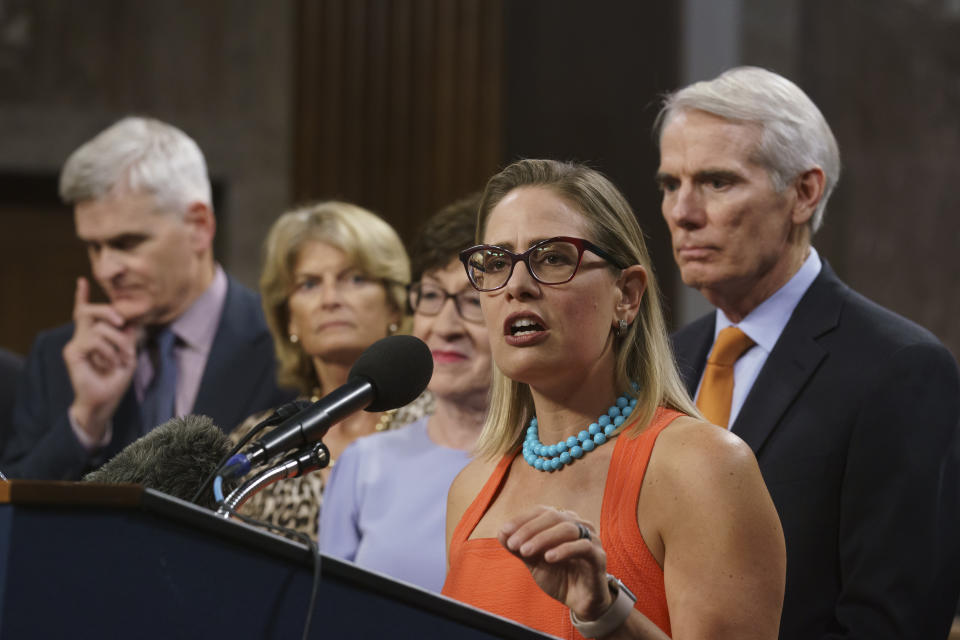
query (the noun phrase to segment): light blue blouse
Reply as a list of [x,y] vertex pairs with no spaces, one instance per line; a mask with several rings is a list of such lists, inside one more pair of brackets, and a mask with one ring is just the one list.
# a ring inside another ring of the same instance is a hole
[[436,592],[441,591],[446,571],[445,546],[445,514],[448,489],[454,478],[470,459],[468,452],[436,445],[427,435],[427,417],[401,428],[361,438],[348,446],[336,462],[326,488],[320,518],[319,541],[321,551],[329,555],[354,562],[363,567]]

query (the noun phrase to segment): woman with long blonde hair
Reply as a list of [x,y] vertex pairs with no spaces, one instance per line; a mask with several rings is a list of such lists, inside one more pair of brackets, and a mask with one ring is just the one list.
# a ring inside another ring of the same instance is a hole
[[508,167],[489,180],[479,209],[478,244],[460,254],[470,280],[479,292],[495,365],[491,406],[478,446],[479,455],[455,480],[448,495],[448,573],[443,593],[559,637],[776,639],[785,579],[784,541],[779,521],[751,450],[735,435],[701,420],[675,370],[650,261],[637,220],[620,192],[601,174],[583,166],[546,160],[523,160]]

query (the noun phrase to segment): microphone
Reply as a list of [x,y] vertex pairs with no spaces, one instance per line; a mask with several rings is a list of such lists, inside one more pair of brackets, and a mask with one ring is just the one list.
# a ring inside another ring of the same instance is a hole
[[[209,474],[217,468],[219,461],[232,449],[232,444],[222,430],[215,426],[210,417],[199,415],[188,415],[169,420],[127,446],[101,467],[85,476],[83,481],[113,484],[118,483],[132,483],[139,484],[187,501],[192,501],[194,494]],[[199,502],[200,506],[215,509],[216,505],[211,495],[205,494]]]
[[263,421],[264,426],[269,426],[276,425],[286,419],[294,416],[300,412],[310,407],[313,404],[307,400],[292,400],[274,410],[272,414],[267,419]]
[[378,340],[364,351],[350,370],[347,382],[305,410],[286,420],[253,444],[250,454],[234,456],[224,469],[224,478],[244,473],[251,467],[262,463],[280,453],[299,448],[320,440],[329,428],[349,415],[362,409],[373,413],[401,407],[411,402],[423,392],[432,376],[433,364],[432,356],[427,346],[420,339],[407,335],[395,335]]
[[260,472],[224,498],[217,512],[221,516],[228,517],[242,506],[249,498],[269,485],[281,480],[300,477],[312,471],[327,467],[330,462],[330,454],[328,448],[321,440],[302,448],[279,463]]
[[[226,464],[231,456],[267,426],[273,426],[309,407],[311,403],[305,400],[294,400],[279,407],[269,416],[256,425],[246,434],[225,455],[221,457],[212,471],[198,487],[196,491],[190,498],[190,502],[197,503],[203,493],[209,489],[219,470]],[[244,475],[246,471],[241,474],[234,475]]]

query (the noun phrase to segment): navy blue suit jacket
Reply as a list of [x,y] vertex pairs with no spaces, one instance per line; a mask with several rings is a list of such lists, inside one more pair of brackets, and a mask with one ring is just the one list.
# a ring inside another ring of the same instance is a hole
[[15,392],[23,367],[23,357],[0,347],[0,451],[2,451],[9,431],[15,397]]
[[[956,605],[960,584],[956,434],[960,412],[960,380],[955,359],[930,332],[851,291],[824,262],[823,269],[799,303],[746,398],[731,429],[752,447],[783,524],[787,549],[787,581],[780,639],[784,640],[824,638],[917,639],[946,638]],[[695,391],[714,337],[714,314],[707,315],[673,335],[678,365],[692,396]]]
[[[142,435],[140,411],[132,383],[123,397],[112,420],[113,434],[110,444],[95,456],[88,455],[75,436],[68,421],[67,411],[75,396],[61,351],[73,335],[73,324],[68,324],[39,334],[30,352],[21,380],[14,409],[12,432],[2,454],[0,468],[8,477],[60,480],[77,480]],[[295,393],[278,389],[275,378],[276,364],[271,338],[256,294],[230,278],[224,308],[202,377],[192,413],[210,416],[221,429],[228,432],[251,414],[279,405],[294,397]]]

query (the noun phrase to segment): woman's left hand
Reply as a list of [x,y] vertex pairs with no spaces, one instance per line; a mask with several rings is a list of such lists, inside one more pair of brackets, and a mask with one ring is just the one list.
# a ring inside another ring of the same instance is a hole
[[581,519],[573,512],[545,506],[537,506],[506,522],[498,533],[498,539],[505,548],[523,561],[542,590],[571,609],[581,621],[598,619],[611,605],[613,598],[607,583],[606,572],[606,555],[592,524]]

